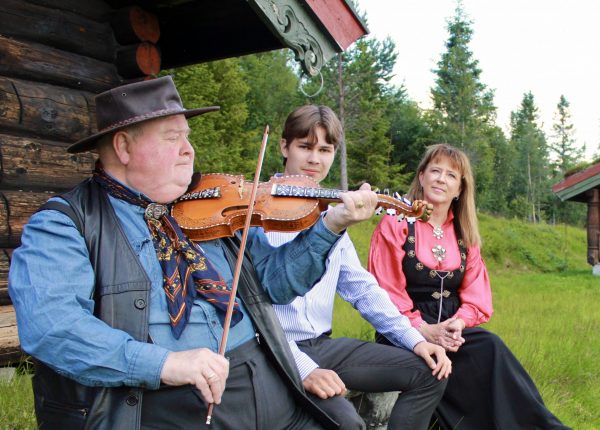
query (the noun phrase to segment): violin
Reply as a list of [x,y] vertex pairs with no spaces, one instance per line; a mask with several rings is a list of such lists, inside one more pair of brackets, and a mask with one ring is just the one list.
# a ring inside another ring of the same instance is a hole
[[[250,199],[254,186],[252,182],[245,181],[243,176],[218,173],[202,174],[198,183],[193,186],[172,205],[171,214],[189,238],[196,241],[202,241],[231,236],[238,230],[244,227]],[[326,210],[330,203],[342,201],[339,197],[341,190],[321,188],[318,183],[308,176],[298,175],[271,177],[268,182],[262,182],[258,184],[251,225],[263,227],[264,231],[300,231],[310,227],[317,221],[322,211]],[[423,201],[418,200],[412,201],[396,199],[386,194],[378,194],[378,208],[387,209],[387,214],[419,218],[427,221],[432,211],[432,206]]]

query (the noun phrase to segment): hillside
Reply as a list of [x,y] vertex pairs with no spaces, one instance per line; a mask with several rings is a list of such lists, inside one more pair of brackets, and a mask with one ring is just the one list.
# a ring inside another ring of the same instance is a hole
[[[518,220],[499,218],[485,214],[479,214],[480,229],[483,242],[482,253],[490,272],[503,271],[508,269],[520,272],[528,271],[545,272],[561,272],[575,270],[592,270],[586,261],[587,249],[587,241],[585,229],[562,225],[532,224]],[[350,234],[363,263],[366,267],[367,255],[372,232],[381,217],[374,217],[370,221],[351,227]]]

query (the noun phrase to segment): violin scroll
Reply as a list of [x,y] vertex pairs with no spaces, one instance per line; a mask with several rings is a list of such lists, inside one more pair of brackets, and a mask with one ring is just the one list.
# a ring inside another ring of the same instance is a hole
[[433,205],[423,200],[417,200],[411,201],[400,196],[396,193],[394,197],[384,194],[378,194],[378,209],[376,213],[381,214],[385,208],[388,215],[397,215],[399,221],[406,217],[413,217],[425,221],[429,219],[433,210]]

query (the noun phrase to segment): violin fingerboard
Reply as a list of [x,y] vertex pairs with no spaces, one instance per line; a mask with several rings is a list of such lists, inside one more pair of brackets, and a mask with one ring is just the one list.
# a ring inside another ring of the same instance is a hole
[[291,185],[277,184],[278,183],[272,185],[271,195],[279,197],[298,197],[305,198],[328,199],[338,199],[340,190],[335,190],[329,189]]
[[221,192],[220,187],[212,187],[214,188],[203,189],[205,190],[196,191],[182,195],[178,200],[179,201],[197,200],[204,199],[218,198],[221,197]]

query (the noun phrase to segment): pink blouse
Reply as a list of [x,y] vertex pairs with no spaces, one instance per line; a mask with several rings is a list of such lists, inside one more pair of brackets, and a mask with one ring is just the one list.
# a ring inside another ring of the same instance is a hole
[[[408,234],[407,220],[398,222],[394,216],[384,216],[374,231],[371,241],[368,263],[368,270],[376,277],[380,286],[386,290],[399,310],[411,320],[411,324],[417,328],[424,322],[419,311],[412,311],[413,303],[406,290],[406,279],[402,270],[402,263],[405,253],[403,247]],[[468,328],[487,322],[493,314],[491,290],[488,274],[478,246],[468,247],[466,267],[462,283],[458,290],[461,303],[455,317],[463,319]],[[460,265],[460,254],[453,226],[453,216],[451,212],[446,222],[442,227],[444,233],[442,239],[436,239],[433,235],[433,227],[427,222],[415,221],[416,256],[424,265],[433,269],[448,271],[457,269]],[[446,249],[446,256],[441,262],[437,261],[431,249],[439,244]]]

